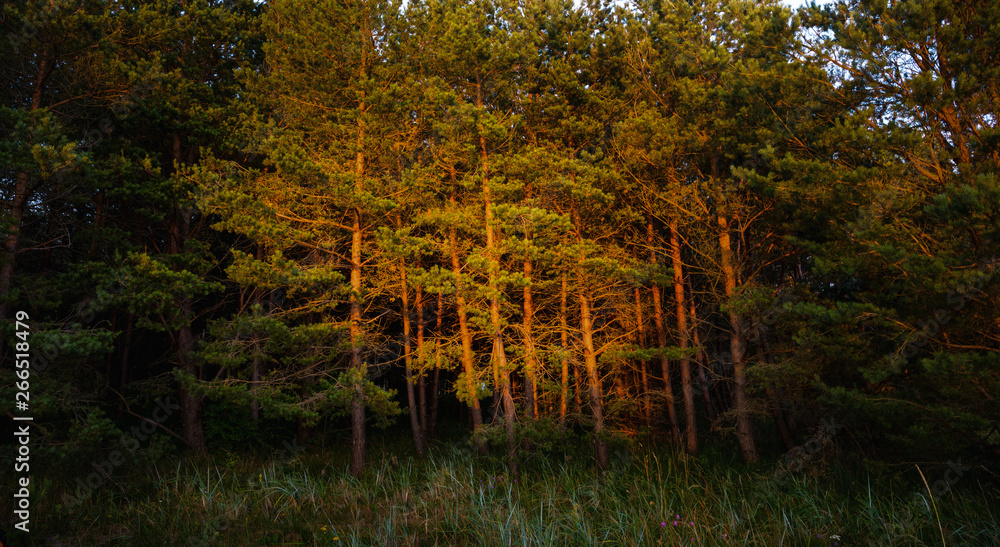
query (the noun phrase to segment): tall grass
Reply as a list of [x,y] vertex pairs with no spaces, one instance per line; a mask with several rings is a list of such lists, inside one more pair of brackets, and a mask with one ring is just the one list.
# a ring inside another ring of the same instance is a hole
[[71,513],[52,511],[38,519],[42,530],[32,534],[38,544],[175,546],[198,545],[752,545],[769,546],[940,545],[942,530],[948,545],[1000,545],[1000,511],[997,490],[968,477],[966,488],[934,501],[939,514],[913,494],[915,489],[891,476],[868,477],[855,466],[831,465],[824,474],[777,484],[766,469],[754,470],[635,447],[620,453],[611,469],[599,474],[584,456],[572,460],[551,454],[528,456],[519,477],[507,476],[500,461],[451,444],[434,447],[424,459],[387,454],[358,478],[346,473],[345,459],[314,449],[293,459],[229,458],[172,461],[139,471],[94,494],[94,498]]

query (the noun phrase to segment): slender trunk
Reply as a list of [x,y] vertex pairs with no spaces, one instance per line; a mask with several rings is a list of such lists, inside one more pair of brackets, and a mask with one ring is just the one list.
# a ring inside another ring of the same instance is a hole
[[[667,407],[672,439],[675,443],[680,444],[681,440],[669,365],[669,361],[665,356],[661,356],[660,361],[662,370],[665,393],[667,400]],[[666,331],[664,326],[660,287],[654,282],[651,286],[654,310],[654,322],[657,333],[659,347],[662,349],[666,347],[667,343]],[[656,265],[656,256],[653,247],[653,226],[651,220],[647,224],[647,240],[650,250],[650,263]]]
[[581,323],[581,331],[590,400],[591,410],[594,421],[594,436],[596,461],[598,468],[605,469],[609,463],[607,447],[602,437],[605,426],[604,421],[601,384],[597,366],[597,360],[593,343],[593,331],[590,306],[587,298],[582,289],[578,296],[580,305]]
[[[514,427],[515,410],[511,389],[510,377],[501,329],[500,306],[498,291],[499,256],[496,249],[492,199],[489,181],[489,160],[483,128],[479,127],[479,146],[486,239],[486,255],[488,262],[488,284],[490,295],[490,324],[493,347],[491,358],[493,366],[494,377],[499,379],[499,385],[504,415],[504,424],[508,448],[508,465],[512,474],[517,476],[518,472]],[[484,109],[482,83],[477,77],[477,108]]]
[[[483,454],[486,450],[486,446],[482,437],[482,415],[480,402],[477,396],[476,375],[474,368],[474,357],[472,349],[472,336],[468,325],[467,314],[467,306],[463,290],[463,284],[461,280],[461,267],[459,262],[455,229],[451,227],[449,237],[451,260],[456,286],[456,303],[462,347],[462,362],[464,375],[466,396],[469,403],[470,411],[473,424],[473,435],[478,451]],[[451,199],[453,207],[455,202],[454,194]],[[452,177],[454,178],[454,167],[452,167]]]
[[417,332],[416,339],[418,410],[420,429],[425,445],[427,440],[427,405],[425,373],[426,367],[425,342],[425,325],[423,292],[421,285],[415,286],[415,312],[417,316]]
[[[780,438],[787,452],[796,447],[787,425],[778,395],[772,383],[768,382],[765,386],[765,391],[771,406],[772,417],[774,421]],[[755,346],[758,362],[762,365],[766,364],[766,344],[762,330],[758,326],[756,331],[757,335],[757,343]]]
[[[688,349],[689,334],[687,324],[687,319],[684,290],[683,263],[681,259],[681,252],[678,222],[675,218],[670,220],[671,255],[673,270],[673,286],[676,306],[675,311],[681,350]],[[690,360],[687,356],[682,356],[680,363],[682,387],[686,420],[685,425],[686,449],[689,455],[696,455],[698,450],[697,428]]]
[[581,415],[582,417],[582,390],[581,367],[578,360],[574,360],[573,366],[574,390],[574,410],[577,421]]
[[[182,423],[183,437],[189,449],[197,453],[203,453],[207,451],[204,434],[202,414],[202,397],[191,393],[181,385],[179,392],[179,400]],[[194,319],[193,304],[190,297],[185,296],[177,299],[176,304],[181,316],[181,325],[174,333],[173,337],[175,341],[179,368],[197,380],[199,372],[192,356],[195,346],[191,323]],[[182,205],[175,205],[171,212],[169,223],[168,254],[177,255],[182,253],[186,242],[190,234],[190,212]],[[171,153],[176,163],[183,161],[181,136],[174,133]],[[179,264],[175,269],[180,270]]]
[[7,299],[9,297],[13,279],[13,273],[19,246],[21,225],[29,196],[29,177],[27,173],[18,173],[16,176],[14,194],[11,204],[9,216],[10,220],[7,227],[7,235],[4,241],[3,255],[0,259],[0,297],[0,319],[6,319]]
[[[603,437],[605,427],[603,401],[603,390],[597,364],[597,357],[593,341],[593,326],[591,312],[591,308],[582,274],[578,272],[578,292],[577,296],[579,301],[581,340],[584,352],[584,364],[586,371],[591,412],[594,422],[594,434],[595,458],[597,467],[602,470],[608,467],[609,461],[607,447]],[[583,241],[582,224],[577,210],[574,204],[571,211],[578,241]]]
[[[128,312],[128,319],[123,342],[120,365],[120,377],[118,387],[118,393],[124,396],[127,383],[129,355],[132,343],[132,337],[134,326],[134,316]],[[124,414],[124,401],[120,401],[118,411],[118,418],[121,419]]]
[[523,290],[523,330],[524,356],[524,385],[525,405],[527,414],[530,419],[536,419],[538,412],[536,389],[536,374],[539,368],[533,333],[533,318],[534,310],[531,287],[530,287],[532,268],[530,260],[525,260],[523,268],[526,284]]
[[560,305],[560,329],[561,353],[560,357],[561,373],[560,421],[560,426],[565,426],[568,407],[568,391],[569,385],[568,332],[567,310],[568,306],[567,289],[567,281],[566,276],[564,273],[561,280]]
[[428,437],[433,438],[436,426],[438,403],[438,397],[439,381],[443,358],[442,351],[443,342],[442,333],[444,302],[443,293],[438,293],[436,326],[435,357],[435,364],[434,377],[432,383],[431,402],[431,406],[428,430]]
[[[183,437],[189,449],[197,453],[203,453],[208,452],[203,428],[202,411],[202,397],[193,394],[183,387],[179,390],[179,402],[182,421]],[[180,367],[183,371],[198,379],[198,370],[192,355],[195,348],[194,337],[190,324],[180,327],[176,334]],[[189,318],[193,316],[191,298],[182,298],[179,305],[182,315]]]
[[[2,255],[0,255],[0,320],[6,319],[8,303],[6,299],[10,294],[13,280],[13,274],[17,255],[19,250],[20,232],[25,211],[33,190],[30,185],[30,178],[27,172],[16,173],[14,193],[9,210],[9,222],[7,226],[7,235],[4,241]],[[55,59],[50,56],[48,46],[44,46],[34,84],[29,111],[33,112],[41,108],[43,93],[46,82],[55,66]]]
[[304,445],[308,442],[312,435],[312,427],[310,427],[305,419],[300,417],[296,421],[296,443],[299,445]]
[[619,362],[614,368],[614,383],[616,395],[620,401],[624,401],[626,398],[626,389],[624,381],[627,371]]
[[[758,462],[758,456],[754,438],[753,426],[750,414],[746,389],[747,385],[746,368],[743,350],[743,327],[741,318],[732,306],[727,306],[731,329],[730,346],[734,371],[734,394],[737,419],[737,435],[743,458],[749,463]],[[724,282],[726,302],[731,303],[735,296],[737,281],[737,276],[730,235],[729,220],[720,200],[720,205],[717,211],[718,233]],[[713,176],[718,182],[718,158],[713,158]]]
[[256,332],[253,335],[253,352],[251,376],[251,386],[252,396],[250,412],[252,421],[257,422],[260,418],[260,412],[261,406],[257,394],[258,394],[261,375],[262,361],[260,343],[260,334]]
[[[355,206],[352,217],[351,268],[350,274],[351,290],[351,316],[349,332],[351,339],[351,366],[355,375],[354,396],[351,401],[351,418],[352,440],[350,471],[353,475],[359,475],[364,469],[366,462],[365,396],[362,382],[367,372],[366,367],[361,358],[362,344],[361,322],[362,318],[361,281],[362,222],[360,209]],[[355,193],[359,195],[364,191],[365,157],[364,152],[365,126],[362,118],[359,114],[357,133],[357,147],[355,170]],[[365,99],[362,95],[359,112],[363,114],[365,110]]]
[[715,421],[715,410],[713,401],[710,392],[709,383],[706,375],[707,361],[707,354],[701,346],[695,305],[692,291],[689,284],[689,295],[691,295],[689,303],[689,307],[691,322],[690,332],[693,338],[693,343],[698,349],[697,359],[699,375],[699,381],[709,423],[711,429]]
[[[259,420],[261,407],[258,397],[258,393],[262,370],[263,351],[262,347],[262,336],[255,325],[252,336],[251,349],[252,353],[251,386],[252,396],[250,408],[251,418],[255,423]],[[262,305],[262,296],[260,290],[254,290],[253,293],[255,308],[255,315],[259,309],[260,313],[264,313]],[[263,254],[263,248],[258,245],[258,259],[262,258]]]
[[[642,396],[642,402],[645,424],[647,427],[651,424],[652,414],[652,405],[650,397],[650,382],[649,378],[650,374],[648,362],[646,359],[640,359],[642,387],[643,391]],[[635,287],[634,290],[637,331],[636,340],[639,348],[644,350],[646,342],[646,335],[642,310],[641,291],[639,287]]]
[[406,280],[405,263],[400,261],[401,297],[403,311],[402,316],[404,344],[404,365],[407,396],[411,427],[416,451],[418,455],[424,455],[423,435],[417,409],[414,382],[412,372],[412,360],[411,325],[407,285]]
[[[98,191],[95,201],[95,211],[93,228],[98,230],[103,227],[105,214],[104,208],[105,196],[104,189]],[[94,237],[91,242],[88,252],[91,261],[97,261],[97,244],[101,237]]]

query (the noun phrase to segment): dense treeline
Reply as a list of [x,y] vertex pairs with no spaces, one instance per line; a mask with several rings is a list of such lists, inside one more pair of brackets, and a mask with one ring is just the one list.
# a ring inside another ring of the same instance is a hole
[[[997,131],[1000,9],[996,2],[845,2],[795,11],[775,2],[638,1],[626,8],[602,3],[424,0],[406,3],[317,0],[158,2],[61,0],[4,3],[0,165],[3,197],[0,284],[5,364],[12,361],[15,311],[30,315],[36,453],[67,463],[118,436],[161,396],[176,396],[180,412],[160,426],[191,452],[227,447],[294,426],[301,438],[351,428],[351,472],[364,468],[367,429],[408,415],[416,451],[423,453],[441,415],[460,409],[478,451],[501,450],[514,474],[521,456],[569,428],[590,431],[597,467],[609,465],[609,445],[641,430],[695,455],[706,438],[732,439],[747,463],[760,460],[763,446],[800,444],[826,418],[848,431],[843,447],[875,458],[995,458],[1000,452],[1000,282],[996,275],[1000,240],[1000,135]],[[4,366],[4,390],[13,390],[14,368]]]

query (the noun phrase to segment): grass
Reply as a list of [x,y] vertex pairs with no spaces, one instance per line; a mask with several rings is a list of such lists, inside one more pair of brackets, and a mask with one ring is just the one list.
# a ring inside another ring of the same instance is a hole
[[867,477],[856,465],[828,465],[822,473],[777,484],[770,466],[747,470],[744,466],[657,452],[637,444],[618,450],[612,468],[600,474],[591,467],[585,443],[560,453],[526,455],[521,476],[509,477],[499,459],[475,456],[460,444],[439,444],[423,459],[414,459],[401,439],[398,445],[373,445],[370,468],[359,478],[346,474],[346,455],[342,448],[333,451],[311,448],[294,457],[226,456],[196,460],[175,459],[142,468],[126,468],[94,492],[91,499],[70,511],[53,503],[69,490],[50,482],[38,497],[42,504],[32,539],[39,545],[134,545],[151,546],[240,545],[734,545],[759,546],[940,545],[942,533],[947,545],[1000,545],[1000,493],[969,476],[959,491],[932,500],[896,476]]

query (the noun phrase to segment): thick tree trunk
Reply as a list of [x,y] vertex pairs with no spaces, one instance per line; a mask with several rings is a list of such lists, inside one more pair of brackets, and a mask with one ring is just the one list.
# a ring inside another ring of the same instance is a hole
[[[668,417],[670,422],[671,436],[675,444],[680,444],[681,438],[673,391],[669,362],[665,356],[661,356],[660,360],[667,403]],[[654,323],[657,333],[659,347],[664,349],[667,345],[667,339],[663,316],[660,287],[654,282],[651,287],[654,307]],[[653,245],[653,226],[651,220],[647,225],[647,240],[650,250],[650,263],[656,265],[656,257]]]
[[[688,348],[689,334],[687,324],[687,310],[685,304],[683,266],[677,219],[670,219],[671,256],[673,269],[673,286],[676,306],[675,311],[680,346],[683,351]],[[698,441],[693,388],[690,361],[689,357],[683,356],[680,361],[682,388],[686,420],[685,425],[686,449],[689,455],[696,455],[698,450]]]

